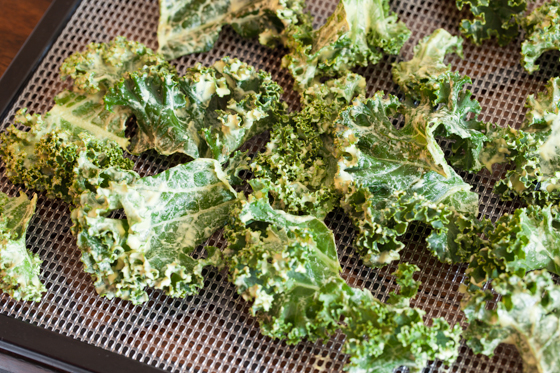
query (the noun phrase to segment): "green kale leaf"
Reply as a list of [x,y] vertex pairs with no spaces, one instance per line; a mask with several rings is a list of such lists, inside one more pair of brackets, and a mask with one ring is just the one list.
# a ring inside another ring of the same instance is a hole
[[124,73],[136,71],[146,66],[166,65],[166,61],[159,55],[140,43],[131,41],[121,36],[114,39],[108,43],[90,43],[84,51],[74,53],[64,61],[60,69],[62,80],[71,77],[74,81],[72,91],[81,94],[94,94],[98,92],[104,93],[123,77]]
[[486,40],[496,37],[500,46],[504,46],[510,43],[518,34],[518,30],[517,17],[521,15],[527,9],[527,0],[457,0],[456,3],[460,11],[465,5],[469,5],[471,13],[475,16],[474,20],[462,20],[461,27],[461,32],[470,39],[477,45],[481,45]]
[[560,288],[553,281],[550,275],[545,271],[536,271],[528,274],[523,278],[516,276],[503,274],[493,280],[491,285],[494,291],[501,296],[495,309],[487,309],[487,302],[495,300],[495,294],[491,292],[478,289],[467,292],[461,304],[467,318],[470,323],[463,336],[474,352],[492,356],[495,349],[501,342],[515,345],[523,361],[523,372],[527,373],[556,372],[560,370]]
[[118,166],[127,169],[132,169],[133,164],[131,160],[124,158],[121,148],[129,142],[124,136],[124,127],[128,114],[119,108],[112,113],[104,109],[102,95],[98,93],[86,96],[66,91],[55,98],[56,104],[43,118],[39,115],[29,115],[25,109],[19,111],[15,118],[17,123],[31,128],[28,132],[20,130],[13,126],[0,136],[0,153],[6,166],[6,174],[12,182],[24,184],[26,188],[46,191],[49,198],[60,198],[70,203],[74,195],[70,191],[73,180],[73,169],[76,165],[80,152],[85,151],[90,159],[100,167]]
[[123,37],[118,37],[106,44],[90,43],[85,51],[76,53],[67,58],[61,66],[61,74],[63,78],[70,77],[75,79],[71,90],[64,91],[55,98],[55,104],[44,116],[28,114],[26,109],[20,110],[16,116],[16,124],[30,127],[29,131],[21,130],[13,126],[0,136],[1,143],[0,152],[6,166],[6,174],[13,183],[22,183],[28,188],[46,192],[49,197],[60,198],[69,202],[80,193],[79,189],[72,193],[73,171],[80,153],[86,151],[89,159],[99,167],[109,167],[114,166],[132,170],[133,162],[123,157],[122,149],[129,147],[129,141],[125,136],[126,123],[130,115],[130,110],[115,105],[110,111],[106,109],[103,99],[108,90],[127,73],[149,66],[168,66],[165,60],[141,44],[128,41]]
[[343,351],[351,355],[350,363],[344,368],[351,372],[392,373],[395,368],[405,365],[415,372],[424,367],[428,360],[441,359],[450,364],[457,356],[460,334],[460,326],[451,327],[442,319],[435,319],[432,327],[425,326],[423,318],[424,312],[410,307],[409,300],[416,295],[419,284],[412,279],[412,274],[419,268],[403,264],[399,266],[397,283],[401,286],[401,295],[392,294],[387,305],[372,296],[369,291],[351,288],[340,276],[341,268],[338,260],[333,233],[316,217],[291,215],[271,207],[266,193],[258,192],[241,201],[238,210],[233,213],[233,220],[226,228],[229,245],[225,253],[230,281],[236,285],[243,298],[252,302],[251,312],[259,318],[263,334],[275,338],[285,338],[289,344],[297,343],[306,337],[312,340],[329,338],[338,328],[348,335]]
[[457,359],[461,332],[459,324],[452,327],[442,318],[433,318],[431,326],[426,326],[423,319],[425,311],[410,307],[410,299],[416,295],[419,284],[411,277],[418,267],[406,264],[400,264],[395,274],[397,283],[401,288],[400,294],[390,293],[389,304],[383,304],[368,291],[347,288],[343,305],[344,325],[342,330],[347,336],[342,350],[350,356],[350,363],[344,368],[351,373],[392,373],[396,367],[406,366],[411,373],[422,371],[429,361],[438,359],[448,366]]
[[[73,229],[76,234],[86,272],[92,275],[97,292],[110,298],[117,297],[139,304],[147,300],[146,286],[161,289],[169,296],[181,298],[196,293],[203,285],[202,271],[205,266],[220,264],[220,251],[209,250],[207,259],[196,259],[191,256],[194,250],[218,229],[224,225],[234,206],[237,198],[218,162],[210,159],[199,159],[170,169],[157,175],[142,178],[134,172],[112,168],[99,170],[82,156],[75,171],[86,187],[82,194],[77,208],[72,211]],[[121,219],[110,214],[119,209],[123,210],[125,217]]]
[[[427,240],[428,248],[434,252],[441,261],[452,263],[463,261],[469,256],[468,237],[474,234],[478,209],[478,196],[447,163],[442,150],[435,140],[434,133],[442,123],[442,119],[429,103],[413,106],[400,104],[396,97],[390,95],[386,99],[383,92],[379,92],[369,99],[358,98],[339,117],[336,143],[338,151],[338,172],[335,178],[335,186],[344,196],[341,203],[359,231],[354,245],[366,263],[372,266],[383,266],[399,258],[398,252],[405,246],[396,239],[405,233],[411,221],[420,221],[432,227],[432,231]],[[398,114],[404,115],[404,126],[399,130],[392,124],[392,118]]]
[[488,125],[476,119],[482,110],[478,101],[471,99],[471,91],[463,89],[464,85],[471,84],[471,79],[465,76],[461,77],[458,73],[450,73],[443,76],[440,83],[440,89],[436,93],[437,98],[434,103],[437,107],[432,114],[431,125],[434,129],[433,136],[442,137],[453,141],[450,147],[451,153],[447,160],[453,166],[468,171],[479,171],[483,166],[479,159],[488,140],[486,133]]
[[420,100],[428,96],[432,101],[436,100],[435,93],[440,90],[441,80],[442,76],[451,72],[451,65],[445,65],[444,60],[445,56],[450,53],[456,53],[463,58],[462,38],[453,36],[443,29],[438,29],[428,36],[427,36],[414,47],[414,55],[411,60],[403,62],[395,63],[392,71],[394,82],[399,85],[403,92],[416,100]]
[[244,179],[242,176],[242,172],[248,172],[251,170],[250,163],[251,159],[248,155],[249,151],[242,152],[240,151],[235,151],[232,155],[225,166],[224,171],[228,178],[230,185],[234,186],[238,186],[244,184]]
[[432,114],[431,125],[435,129],[433,136],[446,138],[453,141],[451,148],[452,153],[448,160],[452,166],[469,171],[479,171],[482,167],[479,158],[487,138],[485,134],[486,125],[476,119],[481,111],[480,104],[475,100],[471,99],[471,92],[462,88],[467,84],[471,84],[470,78],[451,72],[451,66],[442,63],[447,53],[455,52],[462,57],[462,39],[453,36],[443,29],[438,29],[421,41],[414,49],[414,56],[410,61],[402,62],[395,64],[393,70],[393,78],[403,91],[410,102],[419,102],[425,105],[430,105],[436,109]]
[[227,160],[230,154],[250,138],[271,127],[285,111],[285,104],[280,101],[283,90],[268,74],[236,59],[226,57],[214,64],[212,68],[204,68],[200,66],[190,69],[180,82],[181,88],[191,103],[190,108],[192,115],[209,147],[213,158],[222,161]]
[[295,88],[302,91],[311,86],[320,82],[322,77],[333,77],[347,72],[357,66],[365,66],[378,63],[385,54],[396,55],[410,36],[410,32],[404,23],[397,21],[397,15],[389,10],[389,0],[341,0],[333,13],[322,27],[315,31],[309,30],[305,24],[289,35],[287,45],[291,52],[283,58],[283,66],[289,69],[296,81]]
[[321,220],[311,216],[296,216],[271,208],[266,192],[256,192],[239,203],[238,209],[232,212],[232,221],[226,227],[226,235],[229,245],[225,252],[226,262],[229,267],[229,277],[245,300],[252,302],[251,312],[259,317],[262,333],[270,337],[286,339],[288,343],[294,344],[305,338],[313,340],[320,338],[327,339],[339,328],[339,315],[323,314],[320,293],[328,294],[346,284],[340,276],[341,267],[339,263],[333,234]]
[[540,66],[536,64],[536,60],[544,53],[551,50],[556,50],[560,49],[560,3],[557,1],[550,1],[537,8],[525,18],[520,19],[520,23],[526,32],[525,40],[522,44],[521,49],[521,64],[530,74],[538,70]]
[[124,107],[135,116],[138,127],[136,135],[132,139],[129,151],[134,154],[139,154],[149,149],[154,149],[160,153],[167,155],[179,152],[186,154],[194,158],[201,156],[198,148],[201,141],[194,123],[190,121],[186,110],[187,102],[184,95],[179,88],[178,77],[175,71],[157,67],[151,67],[131,73],[115,85],[104,98],[107,110],[112,111],[114,107]]
[[365,78],[355,74],[349,74],[345,77],[308,88],[303,95],[303,109],[288,116],[273,126],[271,133],[271,139],[263,153],[259,153],[253,160],[251,166],[255,179],[251,180],[251,185],[255,191],[266,188],[273,199],[272,207],[297,215],[312,215],[322,219],[338,204],[339,197],[334,188],[334,178],[337,168],[337,161],[334,155],[334,122],[340,111],[348,105],[355,96],[365,93]]
[[26,250],[25,242],[28,225],[35,211],[37,196],[35,195],[30,201],[22,191],[19,197],[10,198],[0,191],[0,290],[6,293],[16,300],[35,301],[40,301],[46,289],[39,279],[41,261],[38,256]]
[[169,60],[192,53],[209,51],[215,43],[223,26],[230,24],[237,33],[243,37],[250,38],[259,36],[259,40],[266,45],[270,45],[277,39],[281,38],[286,28],[299,23],[304,18],[303,11],[306,3],[302,0],[239,0],[235,1],[225,0],[214,1],[160,0],[160,14],[158,32],[159,51]]
[[130,74],[112,88],[105,98],[105,104],[110,111],[115,107],[125,107],[135,115],[138,125],[138,134],[132,140],[131,152],[136,154],[153,148],[161,154],[184,153],[193,158],[205,157],[217,159],[222,162],[226,161],[231,153],[251,137],[267,129],[274,124],[286,108],[280,101],[281,87],[271,79],[270,75],[238,60],[225,57],[210,67],[194,66],[182,77],[166,67],[152,67]]
[[489,224],[483,232],[487,238],[480,242],[481,248],[471,259],[467,273],[470,277],[470,282],[480,287],[491,278],[496,278],[503,273],[515,273],[521,276],[526,272],[538,269],[545,269],[560,276],[560,211],[558,206],[541,207],[537,206],[530,206],[525,208],[518,209],[511,215],[505,214],[495,223],[495,227]]
[[481,162],[491,171],[494,164],[505,163],[512,163],[516,167],[506,172],[505,178],[499,181],[495,187],[495,192],[501,195],[505,201],[517,197],[529,204],[544,206],[548,204],[560,202],[560,78],[552,78],[548,83],[545,91],[539,93],[536,97],[532,95],[528,96],[526,106],[529,109],[522,127],[517,130],[508,126],[504,128],[496,127],[489,134],[489,142],[480,155]]

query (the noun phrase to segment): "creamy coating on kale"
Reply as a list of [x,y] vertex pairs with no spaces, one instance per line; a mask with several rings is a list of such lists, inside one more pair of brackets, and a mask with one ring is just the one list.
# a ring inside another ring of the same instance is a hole
[[549,1],[536,9],[526,17],[519,20],[520,24],[526,30],[525,40],[522,44],[521,49],[521,64],[530,74],[539,70],[540,66],[536,62],[539,57],[544,53],[548,51],[560,49],[560,2],[556,1]]
[[258,37],[262,44],[273,45],[275,41],[282,38],[286,28],[299,23],[306,17],[303,13],[306,1],[300,0],[204,0],[200,1],[186,0],[160,0],[160,15],[157,33],[160,52],[169,60],[193,53],[209,51],[214,45],[223,27],[229,24],[240,36],[248,38]]
[[[177,166],[159,174],[142,178],[133,171],[125,171],[114,167],[100,170],[85,157],[80,157],[76,170],[78,177],[86,179],[88,185],[98,186],[81,193],[79,204],[72,212],[73,227],[82,255],[85,271],[92,275],[97,293],[110,298],[117,297],[139,304],[148,300],[147,287],[161,289],[169,296],[181,298],[191,294],[196,294],[203,284],[202,270],[205,266],[219,263],[219,256],[211,249],[207,258],[196,259],[192,257],[193,251],[216,231],[224,225],[234,206],[237,196],[217,161],[210,159],[199,159]],[[112,211],[123,209],[125,217],[121,219],[110,216]]]
[[19,197],[11,198],[0,191],[0,291],[6,293],[16,300],[33,301],[39,302],[46,289],[39,278],[41,262],[39,256],[27,250],[25,245],[27,228],[31,219],[35,212],[37,200],[37,194],[30,200],[22,191]]

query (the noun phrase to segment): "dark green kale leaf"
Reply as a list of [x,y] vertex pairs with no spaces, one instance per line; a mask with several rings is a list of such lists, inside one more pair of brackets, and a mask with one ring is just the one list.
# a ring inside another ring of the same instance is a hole
[[517,21],[517,17],[524,13],[527,7],[527,0],[457,0],[456,3],[459,10],[468,5],[472,14],[475,16],[474,20],[462,20],[461,27],[461,32],[470,39],[477,45],[481,45],[486,40],[496,37],[500,46],[504,46],[510,43],[519,34]]
[[466,293],[462,303],[462,307],[470,323],[463,336],[466,340],[468,345],[474,352],[492,356],[496,347],[501,343],[506,343],[515,345],[523,361],[523,372],[527,373],[556,372],[560,370],[560,288],[553,281],[550,275],[545,271],[536,271],[528,274],[523,278],[513,275],[502,274],[492,281],[492,290],[501,296],[495,309],[487,309],[487,302],[495,301],[495,294],[487,290],[481,290],[477,288]]
[[188,70],[186,74],[180,81],[181,88],[187,97],[190,103],[188,110],[207,143],[211,153],[210,157],[222,161],[227,160],[230,154],[247,140],[269,128],[284,114],[286,105],[279,100],[284,90],[268,74],[236,59],[225,57],[210,68],[198,66]]
[[471,78],[455,73],[444,74],[440,82],[440,89],[436,92],[437,98],[434,104],[439,106],[432,112],[431,125],[435,128],[433,135],[437,137],[442,137],[453,141],[450,147],[451,154],[447,159],[452,166],[468,171],[478,171],[484,166],[479,160],[485,144],[488,140],[487,134],[487,125],[477,119],[481,111],[479,102],[471,98],[471,90],[462,90],[465,85],[471,84]]
[[112,111],[115,106],[125,107],[135,116],[138,127],[137,134],[131,141],[130,153],[139,154],[149,149],[154,149],[161,154],[172,154],[178,152],[184,153],[194,158],[200,157],[198,146],[201,141],[193,122],[189,120],[186,108],[187,102],[179,86],[177,74],[165,68],[151,67],[131,74],[115,85],[104,98],[107,109]]
[[238,209],[231,212],[232,219],[226,228],[226,235],[229,245],[225,252],[226,262],[229,267],[229,277],[245,300],[252,302],[251,312],[259,317],[262,333],[270,337],[286,339],[288,343],[297,343],[304,338],[315,340],[319,338],[328,339],[338,328],[339,315],[323,314],[320,294],[337,291],[346,284],[340,276],[341,267],[339,263],[333,234],[321,220],[311,216],[296,216],[271,208],[266,192],[256,192],[239,203]]
[[349,74],[345,77],[308,88],[303,95],[303,109],[286,117],[272,127],[271,138],[264,152],[257,155],[250,164],[255,178],[250,182],[254,190],[266,189],[273,198],[273,207],[297,215],[312,215],[322,219],[338,204],[339,197],[334,188],[334,176],[338,167],[333,148],[334,128],[333,124],[340,111],[349,104],[354,97],[365,92],[365,79],[357,74]]
[[195,158],[204,157],[217,159],[222,162],[226,161],[231,153],[248,139],[273,125],[284,111],[284,104],[280,102],[281,87],[271,79],[270,75],[238,60],[225,57],[210,67],[194,66],[182,77],[166,67],[152,67],[130,74],[112,88],[105,98],[106,107],[111,110],[115,107],[125,107],[135,115],[138,125],[138,134],[132,140],[131,152],[139,153],[153,148],[161,154],[183,153]]
[[394,273],[401,294],[391,293],[388,304],[384,304],[372,296],[371,292],[348,288],[343,303],[344,326],[341,330],[348,336],[342,350],[350,356],[350,363],[344,368],[351,373],[392,373],[396,367],[406,366],[411,373],[420,372],[424,369],[429,361],[438,359],[448,366],[457,359],[461,330],[459,325],[451,327],[444,318],[433,318],[431,326],[426,326],[423,318],[426,312],[410,306],[410,299],[416,296],[420,283],[413,280],[413,273],[419,269],[416,265],[399,264],[398,270]]
[[286,43],[291,52],[283,58],[283,66],[289,69],[296,81],[295,88],[301,91],[320,82],[322,77],[332,77],[349,72],[353,67],[379,63],[384,54],[397,55],[411,33],[403,22],[397,22],[397,15],[389,10],[389,0],[369,0],[365,1],[351,0],[341,0],[333,13],[322,27],[314,31],[310,30],[308,24],[294,27]]
[[11,296],[14,300],[40,301],[46,289],[39,279],[41,261],[38,256],[27,250],[25,244],[28,225],[35,211],[37,199],[37,194],[30,201],[22,191],[19,197],[10,198],[0,191],[0,290]]
[[536,65],[536,60],[544,53],[551,50],[556,50],[560,49],[560,3],[557,1],[550,1],[537,8],[525,18],[520,19],[520,23],[526,32],[525,40],[522,44],[521,49],[521,64],[530,74],[538,70],[540,65]]
[[[161,289],[169,296],[182,298],[190,294],[196,294],[203,285],[202,269],[208,265],[218,265],[222,259],[219,251],[209,249],[208,258],[195,259],[191,255],[195,248],[226,223],[237,198],[218,162],[210,159],[199,159],[170,169],[157,175],[142,178],[133,171],[127,171],[116,168],[98,169],[85,156],[81,156],[75,171],[84,191],[76,208],[72,212],[73,230],[76,234],[86,272],[92,275],[97,292],[110,298],[117,297],[139,304],[147,300],[146,287]],[[110,213],[123,208],[125,219],[110,217]]]

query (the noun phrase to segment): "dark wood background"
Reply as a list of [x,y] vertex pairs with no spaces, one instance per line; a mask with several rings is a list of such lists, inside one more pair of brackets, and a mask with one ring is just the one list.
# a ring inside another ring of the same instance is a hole
[[3,75],[6,69],[36,25],[39,21],[50,4],[53,0],[0,0],[0,77]]

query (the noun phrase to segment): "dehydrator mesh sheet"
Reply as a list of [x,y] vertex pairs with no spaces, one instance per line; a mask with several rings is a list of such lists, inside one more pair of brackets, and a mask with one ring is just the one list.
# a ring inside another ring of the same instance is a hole
[[[151,291],[149,301],[140,307],[118,299],[110,300],[97,296],[88,275],[83,272],[79,250],[71,233],[68,206],[57,200],[49,200],[40,195],[37,211],[28,233],[27,246],[43,259],[42,274],[48,290],[41,303],[16,302],[0,293],[0,313],[30,322],[42,327],[170,371],[207,372],[341,372],[348,357],[340,352],[344,337],[341,333],[324,344],[306,342],[293,346],[260,335],[257,321],[248,313],[248,305],[236,292],[223,273],[207,271],[205,286],[198,296],[172,300],[158,291]],[[58,68],[64,59],[90,42],[105,42],[120,34],[156,49],[158,2],[125,0],[103,1],[84,0],[75,13],[30,80],[1,126],[2,130],[11,125],[16,110],[27,106],[31,112],[44,113],[53,105],[53,97],[67,85],[59,80]],[[545,82],[559,70],[558,54],[550,53],[540,59],[541,71],[531,76],[524,72],[519,63],[520,38],[503,49],[492,41],[479,48],[466,41],[463,61],[457,55],[447,58],[456,70],[473,78],[472,91],[483,107],[482,119],[502,125],[520,125],[525,112],[524,103],[527,95],[543,89]],[[421,239],[427,234],[421,226],[415,226],[405,236],[406,247],[401,258],[420,267],[421,291],[413,304],[427,312],[427,318],[444,317],[452,323],[465,323],[459,308],[459,285],[464,279],[465,266],[443,266],[428,253]],[[298,95],[291,90],[292,80],[279,63],[286,50],[265,48],[253,40],[243,40],[226,26],[212,52],[184,57],[175,62],[181,72],[198,61],[207,66],[225,55],[239,58],[271,73],[286,91],[284,97],[292,109],[297,109]],[[416,1],[410,0],[393,0],[391,7],[413,32],[399,58],[410,59],[414,44],[440,26],[457,35],[460,20],[469,14],[458,11],[451,0]],[[349,219],[340,211],[335,211],[325,219],[335,233],[345,278],[353,287],[365,287],[382,300],[395,285],[391,273],[396,265],[378,271],[365,267],[355,255],[351,246],[353,231]],[[522,373],[522,364],[514,347],[500,344],[493,359],[475,355],[463,344],[459,360],[450,368],[452,372]],[[503,174],[503,168],[474,175],[461,174],[480,196],[480,213],[494,219],[520,206],[515,202],[503,202],[491,192],[494,184]],[[398,57],[387,57],[377,65],[356,70],[368,80],[368,95],[380,89],[397,95],[398,91],[391,79],[391,65]],[[153,153],[147,153],[136,159],[136,170],[143,175],[155,174],[186,160],[180,156],[163,157]],[[335,9],[336,1],[308,0],[308,7],[319,26]],[[0,171],[0,190],[13,196],[22,188],[7,181],[3,167]],[[255,152],[268,140],[263,134],[245,146]],[[209,244],[225,247],[223,236],[218,232],[209,240]],[[435,362],[426,368],[426,372],[437,372],[441,364]]]

